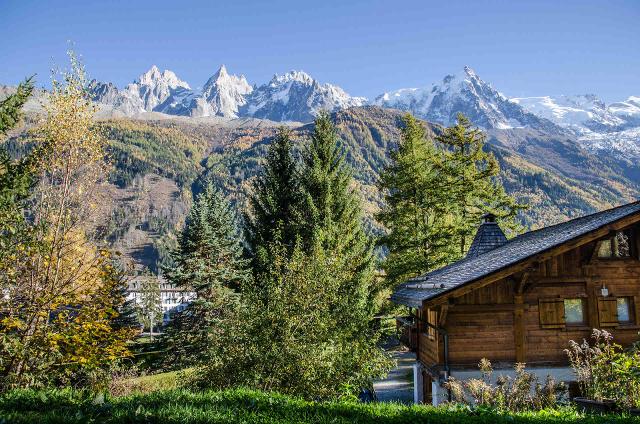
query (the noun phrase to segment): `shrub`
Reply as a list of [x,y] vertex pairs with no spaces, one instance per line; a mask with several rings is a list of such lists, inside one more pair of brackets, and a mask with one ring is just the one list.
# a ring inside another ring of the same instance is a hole
[[626,407],[640,407],[640,352],[636,346],[625,352],[620,345],[614,344],[612,335],[608,331],[595,329],[592,334],[593,346],[584,339],[581,345],[574,341],[570,341],[570,348],[566,352],[577,379],[582,395],[591,399],[599,401],[606,399],[614,400],[620,405]]
[[515,364],[515,377],[501,375],[497,377],[495,385],[490,382],[493,374],[493,369],[491,363],[488,359],[484,358],[478,364],[483,377],[479,379],[470,379],[463,382],[450,377],[446,385],[451,392],[454,399],[458,402],[467,403],[474,406],[485,407],[502,411],[510,411],[514,412],[536,410],[557,407],[559,400],[565,396],[566,390],[564,383],[558,383],[551,376],[547,376],[544,384],[540,384],[536,375],[525,371],[525,363],[519,363]]

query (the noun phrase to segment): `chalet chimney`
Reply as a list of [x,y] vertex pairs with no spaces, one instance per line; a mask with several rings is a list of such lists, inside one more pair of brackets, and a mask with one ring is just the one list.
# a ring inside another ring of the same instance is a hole
[[507,242],[506,237],[496,221],[496,216],[491,213],[487,213],[482,216],[482,221],[467,254],[467,257],[474,257],[496,248]]

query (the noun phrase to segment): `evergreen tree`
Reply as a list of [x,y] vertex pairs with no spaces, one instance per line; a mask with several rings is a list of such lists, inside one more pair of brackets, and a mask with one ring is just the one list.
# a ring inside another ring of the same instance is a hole
[[31,77],[19,84],[15,93],[0,101],[0,135],[4,135],[9,130],[17,125],[22,115],[22,108],[31,95],[34,87],[33,82],[33,77]]
[[456,124],[445,129],[436,139],[444,148],[444,152],[441,169],[445,177],[450,210],[455,217],[455,243],[457,247],[457,258],[462,257],[470,246],[483,214],[490,212],[494,214],[503,228],[513,233],[521,229],[516,220],[517,215],[525,206],[517,203],[513,197],[507,195],[499,179],[500,168],[497,159],[490,153],[484,151],[486,136],[478,129],[473,127],[468,119],[463,114],[458,114]]
[[254,266],[262,266],[258,263],[267,264],[270,260],[266,258],[260,259],[266,252],[265,247],[274,241],[277,232],[280,236],[281,241],[290,251],[294,247],[298,231],[297,224],[299,220],[300,189],[296,166],[292,153],[292,147],[289,128],[281,127],[269,149],[263,170],[253,183],[253,195],[249,198],[250,215],[246,217],[246,230],[249,247],[255,259]]
[[304,218],[300,227],[301,239],[304,250],[309,251],[319,248],[331,253],[337,267],[342,267],[345,277],[340,287],[340,296],[342,300],[334,313],[342,315],[341,325],[356,328],[361,332],[371,318],[374,312],[374,299],[377,294],[374,272],[373,242],[364,229],[360,199],[351,186],[353,182],[352,176],[330,115],[322,111],[315,121],[315,126],[309,143],[304,150],[302,156],[302,167],[300,172],[302,195],[302,209]]
[[235,292],[250,280],[247,260],[243,258],[243,250],[234,212],[231,206],[222,193],[209,182],[195,201],[180,239],[179,248],[172,255],[174,266],[170,269],[164,269],[165,277],[170,284],[187,292],[195,292],[196,298],[181,312],[175,315],[167,327],[163,342],[168,348],[170,354],[169,362],[198,363],[199,355],[207,349],[213,348],[221,337],[222,322],[229,317],[237,300]]
[[427,138],[424,126],[408,113],[404,118],[397,150],[391,152],[391,162],[381,174],[380,187],[386,201],[376,218],[387,228],[387,234],[381,238],[380,243],[388,248],[388,255],[384,263],[387,280],[392,286],[410,278],[440,267],[455,259],[455,248],[451,242],[453,232],[448,204],[449,200],[444,178],[441,172],[441,153],[431,139]]
[[335,260],[334,253],[319,246],[310,252],[305,252],[299,244],[291,251],[279,242],[276,233],[276,241],[267,247],[272,261],[270,267],[256,275],[261,285],[248,285],[242,289],[242,302],[235,319],[224,321],[226,340],[207,352],[209,356],[203,367],[192,374],[198,386],[219,388],[245,386],[297,395],[312,399],[337,397],[341,395],[356,395],[361,388],[370,387],[371,380],[386,372],[390,364],[382,349],[378,347],[376,335],[367,328],[358,333],[343,323],[343,315],[335,312],[343,307],[342,284],[353,272]]
[[[35,182],[35,176],[36,170],[34,162],[39,158],[41,152],[35,152],[20,160],[13,160],[3,145],[0,145],[0,270],[2,270],[2,260],[14,250],[15,244],[26,237],[26,225],[22,211],[25,205],[23,203],[27,198]],[[4,135],[18,123],[22,115],[22,108],[30,96],[33,90],[32,77],[19,85],[16,92],[0,102],[0,136]]]

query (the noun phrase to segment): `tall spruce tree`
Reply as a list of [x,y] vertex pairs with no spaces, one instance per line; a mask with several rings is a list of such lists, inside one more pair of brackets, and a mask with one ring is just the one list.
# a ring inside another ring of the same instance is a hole
[[169,283],[188,292],[195,292],[196,298],[170,322],[162,342],[169,350],[169,360],[183,364],[197,363],[206,356],[201,353],[213,347],[221,338],[219,332],[224,330],[221,323],[233,313],[233,306],[236,301],[236,291],[250,279],[247,260],[243,258],[243,249],[234,211],[224,195],[209,182],[203,191],[197,198],[191,210],[180,240],[179,247],[172,255],[174,264],[171,268],[165,270],[165,277]]
[[251,252],[255,259],[254,266],[262,266],[270,261],[266,258],[259,259],[266,254],[265,247],[271,244],[278,234],[279,240],[289,251],[293,250],[298,234],[298,230],[300,198],[300,188],[295,161],[292,155],[292,145],[289,128],[281,127],[269,148],[264,168],[253,183],[253,193],[249,200],[250,212],[245,218],[247,239]]
[[441,172],[442,162],[442,155],[432,139],[428,138],[423,124],[407,113],[403,118],[403,124],[397,149],[391,152],[391,162],[381,174],[379,186],[385,200],[383,207],[376,217],[387,228],[387,233],[380,240],[380,244],[388,248],[388,255],[383,265],[389,285],[394,285],[413,277],[443,266],[455,258],[455,248],[451,242],[454,231],[448,205],[449,199],[444,177]]
[[377,289],[374,283],[374,267],[373,242],[364,229],[361,203],[357,194],[351,186],[353,181],[351,171],[346,161],[346,156],[340,144],[336,130],[329,114],[322,111],[315,121],[314,129],[309,143],[303,151],[300,175],[302,194],[302,209],[304,218],[300,227],[301,240],[306,251],[320,246],[327,251],[350,272],[350,277],[345,279],[341,288],[343,300],[342,309],[345,325],[354,325],[365,323],[362,317],[357,314],[370,314],[373,309],[373,299]]
[[445,178],[449,207],[455,218],[455,243],[457,247],[457,256],[462,257],[469,247],[483,214],[488,213],[494,214],[503,228],[514,234],[521,229],[516,219],[517,215],[525,206],[517,203],[515,199],[506,193],[499,178],[500,168],[498,162],[494,156],[484,150],[486,137],[482,131],[472,126],[471,122],[463,114],[458,114],[456,124],[445,129],[435,140],[443,146],[442,172]]

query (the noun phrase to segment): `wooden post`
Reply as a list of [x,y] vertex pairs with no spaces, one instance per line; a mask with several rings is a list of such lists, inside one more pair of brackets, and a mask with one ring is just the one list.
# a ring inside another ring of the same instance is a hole
[[524,313],[523,294],[514,294],[514,302],[516,305],[514,312],[514,334],[516,358],[516,362],[526,362],[526,350],[524,318]]
[[529,272],[524,272],[520,279],[520,280],[514,289],[514,303],[515,307],[514,312],[514,337],[516,358],[516,362],[520,362],[522,363],[526,362],[526,339],[524,319],[524,295],[525,287],[529,277]]

